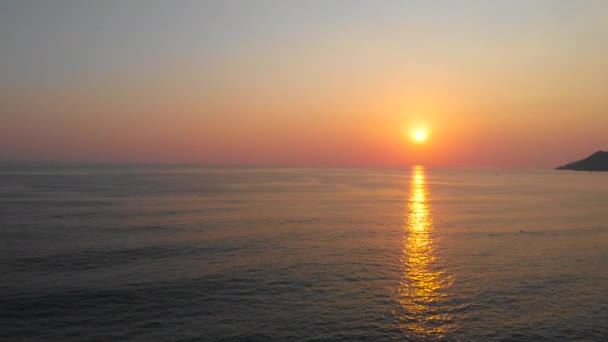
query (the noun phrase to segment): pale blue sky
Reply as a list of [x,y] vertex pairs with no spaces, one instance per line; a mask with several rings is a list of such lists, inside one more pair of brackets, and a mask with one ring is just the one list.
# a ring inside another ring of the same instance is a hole
[[376,30],[380,32],[395,32],[403,36],[403,44],[424,45],[423,37],[434,33],[429,44],[450,44],[450,34],[472,35],[481,44],[503,39],[508,43],[513,35],[543,35],[550,39],[560,38],[565,48],[576,47],[578,41],[600,44],[605,43],[606,32],[593,31],[594,21],[603,28],[608,6],[604,1],[337,1],[254,1],[136,0],[56,0],[52,1],[4,0],[0,2],[0,73],[2,83],[37,81],[68,78],[83,73],[90,73],[127,70],[134,66],[178,61],[182,59],[197,58],[202,62],[218,55],[236,53],[241,49],[259,44],[269,45],[287,43],[292,40],[307,39],[336,31],[357,33],[362,30]]

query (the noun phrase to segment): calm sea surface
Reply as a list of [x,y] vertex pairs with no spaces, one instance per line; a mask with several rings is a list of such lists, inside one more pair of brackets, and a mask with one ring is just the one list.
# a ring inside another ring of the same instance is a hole
[[4,166],[0,170],[0,340],[80,341],[85,340],[194,341],[290,341],[509,340],[514,341],[569,340],[603,341],[608,340],[608,173],[556,171],[474,171],[415,168],[399,170],[344,169],[282,169],[134,166]]

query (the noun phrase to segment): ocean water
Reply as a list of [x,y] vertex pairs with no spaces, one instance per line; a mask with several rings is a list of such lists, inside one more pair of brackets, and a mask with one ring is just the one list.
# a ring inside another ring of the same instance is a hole
[[387,170],[363,169],[229,168],[186,166],[35,166],[4,165],[0,171],[0,340],[15,341],[390,341],[415,340],[604,341],[608,339],[608,173],[542,171],[442,170],[419,167]]

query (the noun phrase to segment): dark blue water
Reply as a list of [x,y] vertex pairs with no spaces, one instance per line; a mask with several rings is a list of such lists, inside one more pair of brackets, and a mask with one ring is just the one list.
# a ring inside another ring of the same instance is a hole
[[148,166],[83,166],[3,165],[0,173],[0,340],[48,340],[227,341],[252,340],[266,341],[507,340],[573,340],[604,341],[608,336],[608,174],[559,171],[515,171],[507,172],[439,170],[416,168],[400,170],[342,169],[281,169]]

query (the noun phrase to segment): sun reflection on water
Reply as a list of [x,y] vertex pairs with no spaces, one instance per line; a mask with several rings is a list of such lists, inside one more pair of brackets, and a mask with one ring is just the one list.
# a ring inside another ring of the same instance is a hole
[[451,285],[451,278],[445,272],[438,261],[434,250],[432,233],[433,227],[432,217],[427,199],[428,195],[425,182],[425,172],[423,167],[417,165],[413,170],[410,198],[408,203],[407,222],[402,255],[403,272],[398,295],[398,300],[401,307],[399,318],[399,324],[408,334],[423,337],[439,338],[452,329],[451,318],[443,305],[447,295],[446,291]]

